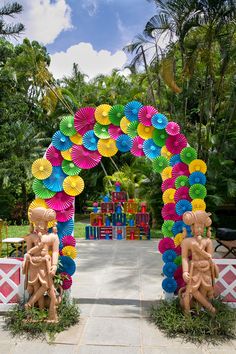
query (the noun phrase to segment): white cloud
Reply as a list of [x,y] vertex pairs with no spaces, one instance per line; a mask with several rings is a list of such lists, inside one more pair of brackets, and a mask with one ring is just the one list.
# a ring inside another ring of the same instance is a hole
[[119,50],[112,55],[110,51],[104,50],[97,51],[93,49],[92,45],[88,43],[81,42],[68,48],[66,52],[58,52],[52,55],[51,54],[51,59],[50,70],[53,74],[56,79],[71,75],[72,71],[73,63],[77,63],[81,72],[87,75],[90,79],[100,74],[109,75],[114,68],[122,69],[127,60],[127,56],[123,51]]
[[61,32],[72,28],[71,17],[71,9],[65,0],[55,0],[52,2],[49,0],[19,0],[19,3],[23,5],[23,13],[19,16],[19,20],[24,24],[26,29],[23,35],[33,40],[37,40],[45,45],[48,44],[53,43],[58,36]]
[[97,10],[98,6],[97,0],[83,0],[82,3],[82,7],[87,10],[90,16],[96,15],[95,14]]

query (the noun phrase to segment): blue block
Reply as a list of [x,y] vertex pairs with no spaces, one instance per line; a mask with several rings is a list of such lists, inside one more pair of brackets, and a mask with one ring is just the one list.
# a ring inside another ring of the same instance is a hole
[[115,213],[113,214],[112,215],[112,222],[113,226],[126,226],[126,214],[122,213]]

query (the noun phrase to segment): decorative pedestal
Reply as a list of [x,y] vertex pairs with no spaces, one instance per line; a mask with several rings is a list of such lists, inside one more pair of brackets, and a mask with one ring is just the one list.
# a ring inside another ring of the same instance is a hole
[[115,209],[114,211],[114,203],[112,202],[102,202],[101,205],[101,213],[106,213],[111,214],[109,213],[114,213]]
[[99,228],[100,229],[99,227],[90,226],[86,226],[85,228],[86,234],[86,239],[88,240],[99,239],[99,234],[100,236],[99,230],[100,232]]
[[117,239],[118,240],[125,239],[126,237],[126,227],[124,226],[118,226],[116,227],[114,226],[112,227],[113,231],[113,239]]
[[121,191],[119,192],[112,192],[112,201],[115,202],[126,202],[127,200],[127,192]]
[[100,230],[100,234],[99,238],[102,239],[111,239],[113,238],[113,234],[112,227],[108,226],[110,227],[101,227]]
[[219,277],[216,282],[215,287],[215,291],[216,295],[220,295],[223,299],[223,301],[231,306],[236,308],[236,259],[214,259],[215,264],[217,264],[219,268]]
[[138,203],[131,201],[127,201],[129,202],[125,202],[124,205],[124,212],[126,213],[133,214],[137,213],[138,209]]
[[136,227],[132,227],[128,226],[126,228],[126,239],[133,240],[131,239],[136,240],[140,240],[140,229]]
[[102,213],[91,213],[90,216],[90,224],[93,226],[98,226],[100,227],[104,225],[105,221],[105,215]]
[[136,226],[138,226],[145,227],[143,226],[149,225],[149,213],[137,213],[136,216]]
[[112,222],[113,226],[125,226],[126,224],[126,214],[122,213],[116,213],[112,214]]

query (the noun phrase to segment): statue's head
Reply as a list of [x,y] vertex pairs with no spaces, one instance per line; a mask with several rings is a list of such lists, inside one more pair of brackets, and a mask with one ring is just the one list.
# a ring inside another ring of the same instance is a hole
[[48,222],[56,219],[56,212],[52,209],[47,209],[43,207],[36,207],[38,208],[31,209],[29,212],[29,218],[30,222],[34,224],[36,231],[41,231],[46,230],[48,226]]
[[[183,214],[183,220],[185,224],[191,226],[191,229],[194,236],[203,236],[205,227],[206,228],[208,228],[211,226],[212,222],[211,218],[210,217],[211,213],[208,213],[204,211],[199,211],[193,212],[188,211]],[[210,236],[210,229],[207,235],[209,238]]]

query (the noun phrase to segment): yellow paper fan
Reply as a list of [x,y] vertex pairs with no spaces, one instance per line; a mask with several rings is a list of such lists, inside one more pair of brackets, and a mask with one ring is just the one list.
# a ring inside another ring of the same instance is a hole
[[131,122],[125,117],[123,117],[120,122],[120,127],[122,131],[126,134],[128,133],[128,128]]
[[170,151],[169,152],[166,146],[163,146],[161,149],[161,156],[163,156],[167,158],[169,160],[173,155]]
[[52,164],[48,160],[44,158],[40,158],[40,159],[35,160],[32,165],[32,175],[36,178],[40,180],[43,180],[47,178],[51,175],[52,171]]
[[62,252],[63,256],[67,256],[73,259],[75,259],[77,255],[77,252],[75,247],[71,246],[65,246],[62,250]]
[[137,129],[138,134],[141,138],[145,140],[150,139],[152,138],[152,134],[154,130],[154,127],[152,126],[146,126],[141,123],[139,123]]
[[168,188],[170,189],[165,190],[162,196],[162,197],[164,204],[171,203],[175,203],[174,197],[175,195],[176,190],[172,188]]
[[192,161],[191,162],[189,165],[189,172],[192,173],[198,171],[196,172],[201,172],[205,174],[207,170],[207,166],[205,162],[203,160],[199,159],[196,159]]
[[109,157],[114,156],[117,152],[118,150],[116,146],[116,142],[115,140],[110,138],[111,139],[99,139],[97,147],[100,154],[105,157]]
[[82,135],[81,135],[78,133],[74,135],[70,137],[69,137],[72,142],[77,145],[82,145],[82,139],[83,139]]
[[70,161],[72,161],[72,155],[71,157],[72,148],[69,149],[64,151],[61,151],[61,154],[64,159]]
[[172,168],[173,167],[169,166],[167,167],[161,172],[161,176],[163,181],[167,179],[172,177]]
[[200,211],[205,211],[206,207],[206,204],[203,199],[194,199],[194,201],[193,199],[191,203],[192,205],[192,211],[194,212],[199,210]]
[[111,122],[108,115],[109,112],[112,107],[110,105],[106,104],[102,104],[97,107],[95,111],[95,118],[97,122],[103,125],[109,125]]
[[80,194],[83,191],[84,187],[84,180],[79,176],[69,176],[65,178],[63,184],[63,188],[66,194],[70,195],[71,196],[76,196]]
[[[48,209],[49,209],[49,208],[44,199],[39,198],[35,198],[37,199],[33,200],[29,206],[28,211],[28,217],[30,221],[30,217],[29,214],[31,210],[38,207],[42,207]],[[49,221],[48,224],[48,228],[49,228],[53,227],[56,221],[57,220],[52,220],[54,221]]]
[[178,233],[174,238],[174,243],[176,247],[180,245],[181,245],[183,238],[183,234],[182,233]]

